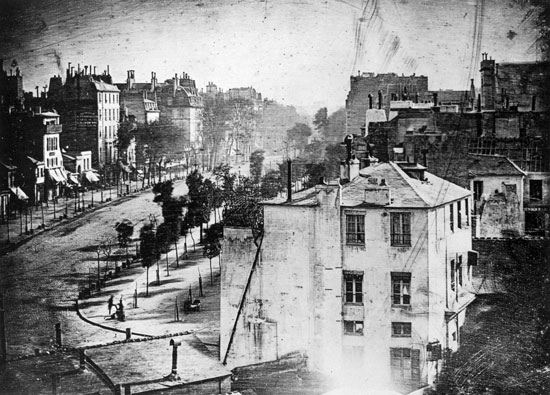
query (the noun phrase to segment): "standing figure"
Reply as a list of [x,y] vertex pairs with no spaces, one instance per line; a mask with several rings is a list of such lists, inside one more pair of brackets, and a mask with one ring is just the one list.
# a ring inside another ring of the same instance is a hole
[[114,305],[113,301],[115,296],[111,295],[108,301],[108,304],[109,316],[111,315],[111,311]]

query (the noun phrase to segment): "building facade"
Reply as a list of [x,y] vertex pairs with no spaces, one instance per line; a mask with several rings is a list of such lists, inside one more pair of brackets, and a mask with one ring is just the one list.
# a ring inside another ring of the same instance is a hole
[[76,70],[69,65],[67,69],[65,82],[63,83],[60,76],[51,77],[48,93],[48,103],[59,111],[65,127],[61,144],[64,149],[70,151],[85,151],[90,150],[92,154],[92,166],[102,172],[106,180],[112,182],[116,173],[115,168],[118,156],[115,144],[117,137],[120,118],[120,106],[119,89],[113,84],[108,70],[100,75],[95,73],[95,67],[85,65],[82,70],[79,64]]
[[384,163],[359,170],[358,161],[352,161],[348,184],[328,183],[296,194],[288,201],[274,199],[264,204],[264,231],[260,246],[255,248],[252,235],[241,229],[231,229],[225,234],[222,270],[221,356],[232,367],[273,360],[297,351],[306,353],[310,367],[335,376],[348,384],[381,385],[387,388],[411,390],[433,382],[441,365],[441,349],[457,350],[460,342],[459,331],[464,319],[465,308],[475,297],[469,292],[475,255],[471,250],[470,210],[472,203],[470,192],[424,171],[421,167]]

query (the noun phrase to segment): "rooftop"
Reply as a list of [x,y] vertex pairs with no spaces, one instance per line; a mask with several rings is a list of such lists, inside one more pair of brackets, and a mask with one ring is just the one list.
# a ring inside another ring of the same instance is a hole
[[465,161],[467,162],[461,167],[466,172],[468,177],[472,178],[478,176],[523,176],[526,174],[519,167],[506,157],[498,155],[468,155]]
[[[468,197],[472,192],[425,171],[423,166],[417,165],[405,170],[423,171],[424,175],[423,179],[412,178],[394,162],[381,163],[361,169],[360,174],[348,183],[341,186],[342,190],[341,206],[348,207],[365,206],[365,190],[386,189],[391,190],[391,203],[384,206],[391,208],[430,208]],[[316,187],[314,187],[292,194],[292,201],[288,202],[285,196],[280,196],[263,203],[269,205],[312,206],[318,205]]]
[[396,163],[390,162],[388,163],[381,163],[362,169],[359,176],[355,178],[348,184],[343,187],[342,196],[342,206],[357,206],[363,204],[364,200],[365,189],[372,188],[373,184],[368,178],[373,178],[384,179],[384,183],[391,189],[391,203],[387,207],[396,207],[425,208],[436,207],[457,200],[465,198],[470,195],[469,191],[434,175],[428,172],[424,172],[424,180],[409,177]]

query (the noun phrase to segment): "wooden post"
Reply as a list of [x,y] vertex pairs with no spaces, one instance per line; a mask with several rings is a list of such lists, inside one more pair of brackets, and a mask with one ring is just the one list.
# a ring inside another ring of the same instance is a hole
[[2,356],[2,361],[6,361],[7,359],[7,341],[5,327],[5,318],[4,299],[4,295],[0,293],[0,345]]

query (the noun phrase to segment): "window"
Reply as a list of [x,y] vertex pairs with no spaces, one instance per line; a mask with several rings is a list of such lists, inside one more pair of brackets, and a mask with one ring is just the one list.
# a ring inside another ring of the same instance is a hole
[[412,325],[411,323],[403,322],[392,322],[392,337],[411,337],[412,329]]
[[407,380],[420,381],[420,350],[418,350],[407,348],[390,348],[391,368],[392,379],[400,381],[401,380]]
[[469,216],[470,218],[469,207],[469,200],[467,199],[465,199],[465,207],[466,221],[466,225],[468,226],[470,225],[470,221]]
[[411,213],[390,213],[391,231],[391,246],[411,246]]
[[457,204],[457,226],[459,229],[462,228],[462,212],[461,201],[458,201]]
[[364,215],[346,215],[346,240],[347,244],[365,244],[365,225],[364,223],[365,219]]
[[530,200],[534,201],[538,201],[542,200],[542,180],[529,180],[529,194]]
[[545,223],[544,212],[540,211],[525,211],[525,231],[528,235],[544,237],[545,233]]
[[454,208],[453,204],[450,204],[449,207],[450,210],[449,217],[450,230],[454,232]]
[[392,305],[410,305],[410,294],[411,274],[402,272],[391,272],[392,290]]
[[364,324],[363,321],[344,321],[344,333],[347,334],[351,334],[362,335],[363,333]]
[[474,195],[474,199],[475,201],[479,201],[480,200],[483,193],[483,181],[474,181],[473,183]]
[[457,264],[457,268],[458,282],[459,286],[461,286],[463,285],[463,281],[462,264],[462,255],[459,255],[458,258]]
[[451,286],[451,290],[454,291],[456,290],[456,270],[455,261],[453,258],[450,262],[450,272]]
[[345,303],[362,303],[363,301],[362,285],[363,279],[363,274],[359,273],[344,271],[345,293]]

